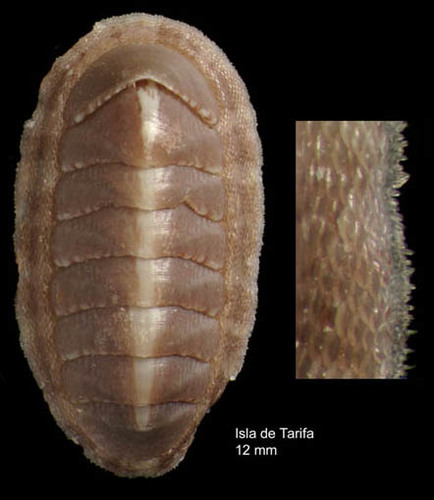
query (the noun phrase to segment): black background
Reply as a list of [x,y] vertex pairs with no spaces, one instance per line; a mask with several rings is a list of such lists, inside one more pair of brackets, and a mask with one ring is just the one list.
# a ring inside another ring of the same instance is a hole
[[[192,496],[207,495],[215,491],[251,494],[263,487],[271,498],[289,495],[298,486],[306,494],[319,491],[378,492],[410,486],[415,493],[424,477],[424,457],[429,432],[426,401],[425,310],[427,292],[425,254],[431,233],[432,207],[428,212],[432,164],[432,82],[423,12],[414,18],[411,12],[380,15],[374,10],[347,12],[318,7],[271,9],[266,6],[234,8],[235,4],[203,3],[201,7],[157,7],[157,2],[143,2],[121,8],[59,3],[45,8],[11,6],[5,9],[3,22],[11,29],[3,32],[3,146],[6,175],[3,200],[7,231],[5,242],[7,261],[6,295],[7,325],[0,337],[0,420],[0,471],[2,483],[13,480],[16,494],[23,488],[45,493],[49,498],[60,490],[124,495],[175,492]],[[185,458],[178,468],[159,479],[121,479],[89,463],[80,448],[65,438],[51,416],[20,349],[13,307],[17,274],[12,247],[13,219],[13,185],[23,123],[34,112],[40,82],[54,61],[92,28],[93,23],[105,17],[136,11],[155,13],[181,20],[200,29],[224,50],[245,82],[257,114],[264,155],[263,171],[266,200],[266,223],[259,284],[259,309],[243,370],[204,419]],[[419,332],[408,341],[415,351],[409,361],[416,366],[405,380],[381,381],[294,381],[294,124],[297,119],[401,119],[408,122],[405,170],[412,176],[401,191],[400,204],[405,219],[407,244],[414,252],[414,320],[411,327]],[[237,456],[235,428],[309,427],[315,431],[315,440],[245,441],[252,445],[277,445],[277,457]],[[343,488],[349,480],[352,490]]]

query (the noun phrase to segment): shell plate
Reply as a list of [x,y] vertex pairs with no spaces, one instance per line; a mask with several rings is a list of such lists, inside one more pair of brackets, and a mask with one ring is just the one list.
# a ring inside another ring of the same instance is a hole
[[158,476],[175,467],[183,457],[204,414],[241,369],[256,308],[258,264],[263,222],[263,200],[261,177],[261,150],[255,118],[244,84],[223,53],[199,31],[181,23],[156,16],[136,14],[104,20],[55,63],[41,85],[38,107],[24,129],[16,185],[16,223],[15,244],[20,276],[17,295],[17,314],[24,352],[57,422],[70,438],[82,445],[89,459],[120,476]]

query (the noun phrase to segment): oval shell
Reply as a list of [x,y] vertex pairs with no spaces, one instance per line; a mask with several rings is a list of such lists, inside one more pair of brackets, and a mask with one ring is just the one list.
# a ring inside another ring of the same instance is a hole
[[56,420],[68,436],[83,447],[86,455],[95,463],[121,476],[158,476],[175,467],[183,457],[204,414],[241,369],[256,309],[258,266],[263,227],[262,160],[255,115],[244,84],[221,50],[198,30],[179,22],[142,13],[104,20],[57,61],[41,85],[38,106],[32,118],[25,124],[16,184],[16,225],[15,242],[19,276],[16,306],[23,350]]

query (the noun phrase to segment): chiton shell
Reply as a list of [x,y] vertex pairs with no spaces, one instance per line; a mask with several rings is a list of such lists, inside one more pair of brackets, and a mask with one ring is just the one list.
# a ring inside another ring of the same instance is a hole
[[322,122],[297,122],[296,129],[296,378],[400,378],[405,375],[406,343],[410,319],[408,302],[412,286],[409,279],[411,271],[404,241],[402,221],[397,204],[398,189],[408,179],[399,162],[404,158],[403,149],[406,144],[401,132],[406,125],[402,122],[360,121],[326,121]]
[[16,308],[23,350],[56,420],[68,436],[83,447],[86,455],[95,463],[121,476],[158,476],[175,467],[183,457],[204,414],[241,369],[256,309],[258,264],[263,228],[262,160],[255,115],[244,84],[222,51],[198,30],[176,21],[143,13],[105,19],[57,61],[42,82],[37,109],[24,128],[16,184],[16,224],[15,243],[19,274]]

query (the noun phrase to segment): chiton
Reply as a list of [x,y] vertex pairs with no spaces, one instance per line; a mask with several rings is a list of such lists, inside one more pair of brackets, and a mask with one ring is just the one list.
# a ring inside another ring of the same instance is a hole
[[16,225],[15,242],[19,276],[16,304],[22,347],[37,381],[59,425],[93,462],[121,476],[160,476],[177,465],[183,458],[203,416],[241,369],[256,310],[258,268],[263,226],[262,156],[254,112],[245,85],[222,51],[198,30],[183,23],[158,16],[134,14],[98,21],[93,30],[56,61],[41,85],[38,106],[24,128],[16,184]]
[[399,189],[408,178],[399,162],[404,159],[403,150],[406,144],[402,132],[405,126],[404,122],[354,121],[325,121],[321,122],[297,122],[296,129],[296,378],[402,378],[406,372],[407,339],[410,320],[408,303],[412,286],[410,282],[411,269],[403,234],[403,226],[396,199]]

